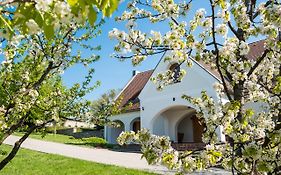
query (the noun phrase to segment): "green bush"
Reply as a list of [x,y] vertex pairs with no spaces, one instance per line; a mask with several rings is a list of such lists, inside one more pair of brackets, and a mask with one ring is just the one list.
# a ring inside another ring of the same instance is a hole
[[96,137],[91,137],[89,138],[83,138],[83,141],[90,143],[101,144],[107,144],[106,140],[102,138]]
[[109,148],[113,148],[114,145],[110,144],[107,143],[105,139],[97,137],[90,137],[88,138],[72,139],[72,141],[71,142],[67,142],[66,144],[81,145],[94,147]]
[[84,145],[87,145],[95,147],[106,147],[107,143],[106,140],[102,139],[104,138],[93,137],[89,137],[91,138],[86,138],[78,139],[76,140],[80,140],[76,143],[78,144],[80,143]]

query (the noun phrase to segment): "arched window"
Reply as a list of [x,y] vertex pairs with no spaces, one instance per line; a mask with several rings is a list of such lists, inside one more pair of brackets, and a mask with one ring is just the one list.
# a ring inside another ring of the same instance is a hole
[[136,134],[140,129],[140,121],[138,120],[139,121],[135,121],[133,124],[133,130]]
[[169,70],[173,72],[173,78],[172,76],[173,80],[173,83],[177,83],[181,81],[179,79],[180,73],[180,65],[177,63],[175,63],[171,65],[169,69]]
[[141,125],[140,121],[141,123],[140,118],[139,116],[138,118],[136,118],[132,121],[130,125],[131,125],[131,130],[135,132],[136,134],[141,128],[140,129]]

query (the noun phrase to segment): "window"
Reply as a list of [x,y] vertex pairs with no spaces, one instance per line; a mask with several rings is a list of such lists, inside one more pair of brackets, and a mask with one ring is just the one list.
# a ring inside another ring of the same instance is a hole
[[173,76],[172,74],[173,82],[173,83],[177,83],[181,81],[179,80],[180,74],[180,65],[177,63],[175,63],[171,65],[169,69],[171,72],[172,70]]

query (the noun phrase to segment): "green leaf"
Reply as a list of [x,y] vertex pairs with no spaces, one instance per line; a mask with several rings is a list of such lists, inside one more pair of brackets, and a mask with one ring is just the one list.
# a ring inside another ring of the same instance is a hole
[[104,11],[104,16],[109,17],[111,14],[110,8],[106,8]]
[[34,19],[36,23],[40,26],[43,26],[44,22],[44,18],[40,12],[36,11],[35,14],[36,14]]
[[118,0],[110,0],[110,7],[108,8],[109,14],[109,16],[116,10],[118,6],[120,1]]
[[10,31],[11,32],[13,32],[13,30],[10,24],[9,25],[9,21],[5,21],[7,20],[1,15],[0,14],[0,18],[3,23]]
[[48,40],[50,40],[54,38],[54,32],[55,34],[54,30],[54,27],[55,26],[51,25],[44,24],[43,28],[45,35]]
[[78,2],[78,0],[67,0],[68,4],[71,6],[75,6]]
[[97,12],[91,7],[90,6],[88,16],[89,22],[93,27],[97,18]]
[[212,155],[211,154],[209,160],[212,165],[214,165],[216,162],[216,157]]
[[222,157],[222,153],[217,151],[213,151],[213,153],[212,154],[217,157]]
[[79,4],[79,5],[83,11],[84,9],[85,11],[86,5],[86,4],[84,0],[78,0]]
[[108,4],[109,3],[111,2],[108,0],[102,0],[100,6],[100,8],[103,12]]

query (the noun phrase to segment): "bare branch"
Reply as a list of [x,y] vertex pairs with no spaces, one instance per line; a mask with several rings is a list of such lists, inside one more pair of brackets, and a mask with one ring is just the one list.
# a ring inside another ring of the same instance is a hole
[[269,49],[266,49],[262,55],[263,56],[260,56],[258,60],[257,60],[255,64],[250,70],[247,75],[248,77],[252,75],[252,74],[261,63],[266,57],[267,55],[270,51]]
[[216,40],[215,23],[215,8],[212,0],[210,0],[210,2],[212,9],[212,37],[215,49],[216,58],[216,62],[217,68],[218,71],[224,87],[224,89],[229,100],[232,100],[232,98],[230,94],[230,92],[228,88],[224,77],[221,70],[219,60],[219,50],[218,45]]

